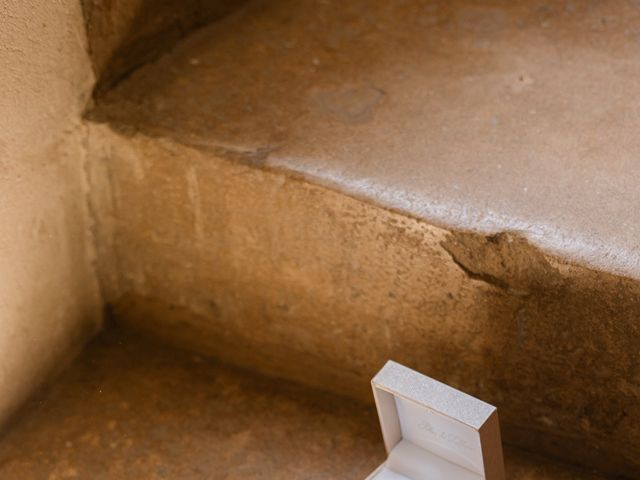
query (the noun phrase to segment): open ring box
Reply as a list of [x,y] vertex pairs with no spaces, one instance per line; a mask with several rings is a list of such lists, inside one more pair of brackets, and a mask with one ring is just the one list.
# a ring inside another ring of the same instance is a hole
[[389,361],[371,381],[388,459],[366,480],[504,480],[505,476],[497,408],[394,362]]

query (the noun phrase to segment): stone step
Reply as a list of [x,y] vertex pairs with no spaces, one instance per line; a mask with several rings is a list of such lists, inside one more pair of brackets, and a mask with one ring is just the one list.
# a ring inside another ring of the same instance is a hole
[[[345,398],[299,387],[284,381],[261,377],[185,352],[175,350],[126,330],[112,329],[102,334],[56,382],[33,399],[0,443],[0,479],[39,478],[59,479],[74,478],[116,479],[146,478],[264,480],[326,480],[363,479],[384,460],[384,449],[375,411]],[[511,480],[604,480],[596,475],[509,448],[506,452],[507,477]]]
[[506,441],[622,474],[640,475],[640,326],[640,274],[635,153],[639,151],[637,87],[640,8],[630,2],[502,2],[483,6],[475,2],[393,2],[354,0],[348,2],[278,0],[255,3],[190,36],[163,58],[138,70],[97,102],[89,129],[93,198],[103,290],[116,318],[234,363],[368,400],[370,378],[389,357],[499,406]]

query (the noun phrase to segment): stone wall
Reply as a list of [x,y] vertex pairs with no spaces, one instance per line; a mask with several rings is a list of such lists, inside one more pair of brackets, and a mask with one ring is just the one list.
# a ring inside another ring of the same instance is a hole
[[86,197],[84,131],[80,119],[93,84],[93,78],[87,53],[81,8],[77,0],[52,1],[46,0],[0,0],[0,165],[0,393],[0,421],[4,421],[46,377],[64,365],[67,360],[99,326],[101,308],[94,271]]

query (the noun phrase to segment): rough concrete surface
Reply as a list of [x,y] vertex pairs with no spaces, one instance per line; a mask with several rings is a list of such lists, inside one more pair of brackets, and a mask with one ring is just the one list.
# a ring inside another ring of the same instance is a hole
[[89,237],[84,164],[86,160],[80,117],[91,91],[93,78],[84,40],[82,15],[78,1],[0,0],[0,423],[4,421],[51,372],[60,368],[98,326],[101,306],[94,271],[91,264],[93,254]]
[[[79,360],[53,385],[34,398],[0,443],[0,479],[22,478],[55,480],[68,479],[204,479],[229,480],[362,479],[385,459],[375,410],[344,398],[299,387],[284,381],[257,376],[189,353],[177,351],[128,331],[109,330],[90,346]],[[603,480],[598,476],[508,448],[506,454],[507,477],[511,480]]]
[[449,232],[424,222],[352,198],[280,172],[272,172],[169,141],[140,135],[126,137],[94,124],[90,137],[94,210],[100,212],[99,247],[104,294],[117,318],[181,344],[241,365],[369,401],[369,379],[390,357],[499,406],[506,441],[621,473],[639,471],[640,376],[638,370],[640,287],[637,282],[564,263],[541,253],[517,235],[484,236]]

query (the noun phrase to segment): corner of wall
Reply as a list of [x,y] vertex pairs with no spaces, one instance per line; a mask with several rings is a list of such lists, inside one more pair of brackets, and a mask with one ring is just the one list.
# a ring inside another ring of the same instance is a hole
[[102,303],[97,281],[90,215],[87,204],[89,185],[85,176],[88,159],[86,144],[87,130],[81,118],[95,81],[89,58],[81,6],[77,0],[47,1],[0,0],[0,99],[0,202],[0,360],[0,422],[4,422],[40,385],[63,367],[102,326]]

